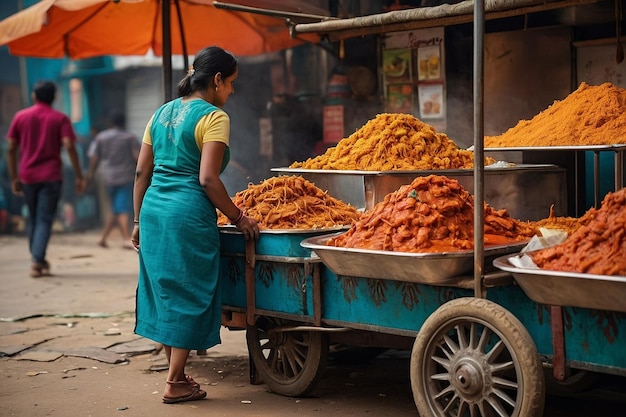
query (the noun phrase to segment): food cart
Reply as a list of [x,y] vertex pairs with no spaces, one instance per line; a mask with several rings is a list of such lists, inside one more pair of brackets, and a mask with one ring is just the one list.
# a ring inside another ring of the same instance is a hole
[[[477,209],[475,215],[475,250],[451,253],[421,254],[340,248],[324,245],[338,230],[315,230],[263,231],[258,243],[245,242],[240,234],[228,226],[221,229],[224,326],[245,329],[251,361],[251,383],[264,382],[275,394],[301,396],[310,393],[322,376],[330,344],[411,349],[411,387],[419,416],[542,416],[547,382],[556,380],[574,391],[587,376],[597,372],[626,377],[626,277],[554,272],[516,267],[507,261],[522,248],[518,245],[484,248],[482,210]],[[483,160],[481,90],[478,78],[476,99],[475,160]],[[477,163],[472,175],[475,201],[485,201],[485,168]],[[616,188],[623,187],[623,145],[604,150],[615,152]],[[482,74],[480,66],[481,35],[476,36],[477,74]],[[475,21],[481,22],[482,3],[476,2]]]
[[426,254],[341,248],[324,245],[328,239],[345,231],[329,230],[268,230],[262,232],[259,241],[246,243],[241,234],[228,227],[221,229],[224,325],[246,330],[251,362],[251,382],[263,382],[275,393],[290,396],[304,396],[313,389],[322,376],[330,345],[412,349],[410,371],[413,394],[420,415],[487,415],[496,409],[507,415],[542,416],[546,386],[544,370],[548,369],[547,377],[574,390],[589,376],[597,372],[626,376],[626,359],[621,353],[625,348],[626,278],[555,272],[517,268],[508,263],[508,258],[518,253],[523,244],[485,248],[485,265],[496,265],[487,269],[480,283],[487,296],[477,297],[474,290],[474,255],[472,251]]

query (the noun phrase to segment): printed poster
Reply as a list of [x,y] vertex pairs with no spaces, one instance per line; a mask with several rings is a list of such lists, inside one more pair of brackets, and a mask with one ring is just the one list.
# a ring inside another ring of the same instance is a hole
[[387,111],[393,113],[398,113],[411,114],[413,107],[413,87],[411,83],[405,84],[391,84],[387,86]]
[[441,54],[440,45],[435,45],[431,46],[426,46],[417,48],[418,76],[419,81],[432,80],[437,80],[441,79]]
[[392,50],[383,50],[383,72],[386,84],[397,83],[405,83],[411,81],[411,49],[396,49]]
[[431,119],[444,117],[444,105],[443,84],[425,84],[418,86],[419,114],[421,119]]

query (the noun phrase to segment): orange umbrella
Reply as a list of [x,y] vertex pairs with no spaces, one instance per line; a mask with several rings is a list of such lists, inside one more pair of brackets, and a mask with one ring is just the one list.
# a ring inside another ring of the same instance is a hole
[[[8,44],[10,54],[23,56],[56,58],[67,57],[79,59],[105,55],[144,55],[151,49],[160,57],[163,52],[161,0],[41,0],[40,2],[0,22],[0,45]],[[283,20],[270,16],[216,9],[212,0],[166,0],[170,2],[172,54],[184,54],[182,39],[186,41],[188,53],[193,54],[207,45],[219,45],[239,56],[256,55],[288,48],[301,44],[303,40],[316,41],[320,39],[308,37],[302,40],[291,38],[288,27]],[[180,19],[185,37],[181,38]],[[291,2],[283,2],[288,6]]]
[[[7,44],[11,54],[32,57],[80,59],[106,55],[144,55],[151,49],[156,55],[163,56],[166,70],[172,54],[181,55],[194,54],[207,45],[218,45],[238,56],[252,56],[289,48],[307,41],[318,42],[320,37],[292,38],[285,20],[271,16],[219,9],[214,6],[212,0],[162,0],[169,3],[169,7],[160,0],[42,0],[36,4],[0,21],[0,45]],[[306,2],[292,0],[272,3],[281,5],[286,12],[302,12]],[[268,4],[268,0],[248,0],[246,5],[257,7]]]

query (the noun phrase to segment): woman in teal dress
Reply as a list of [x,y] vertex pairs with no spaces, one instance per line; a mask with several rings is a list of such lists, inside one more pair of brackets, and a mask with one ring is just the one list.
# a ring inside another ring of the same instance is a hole
[[162,344],[170,365],[162,401],[172,403],[202,399],[207,395],[184,371],[190,351],[207,349],[220,343],[221,307],[219,280],[219,237],[216,208],[225,214],[247,239],[259,239],[259,226],[233,203],[220,179],[220,174],[229,162],[230,119],[222,109],[230,95],[234,93],[233,83],[238,75],[238,63],[231,54],[218,47],[208,47],[198,53],[187,75],[178,85],[179,97],[161,106],[153,115],[146,128],[137,165],[134,189],[134,227],[132,240],[139,253],[139,274],[136,298],[136,333]]

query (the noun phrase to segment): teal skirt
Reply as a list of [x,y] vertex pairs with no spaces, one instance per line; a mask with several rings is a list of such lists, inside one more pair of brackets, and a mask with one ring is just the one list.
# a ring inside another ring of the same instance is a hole
[[154,180],[146,192],[140,214],[139,274],[136,298],[136,318],[135,333],[167,346],[193,350],[207,349],[220,343],[221,313],[221,292],[219,282],[219,233],[216,221],[216,211],[199,185],[183,182],[159,183]]

